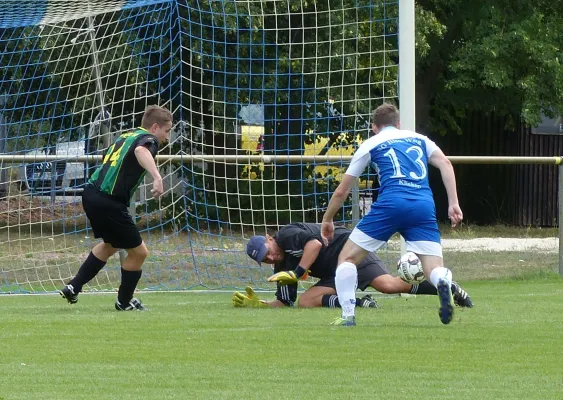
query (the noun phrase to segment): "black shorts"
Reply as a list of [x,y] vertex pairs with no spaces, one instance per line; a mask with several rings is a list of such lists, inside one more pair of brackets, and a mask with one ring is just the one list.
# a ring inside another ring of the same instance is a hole
[[[363,291],[369,286],[374,279],[382,275],[389,274],[382,261],[374,253],[370,253],[358,267],[358,288]],[[314,286],[330,287],[336,289],[334,276],[320,279]]]
[[101,192],[91,185],[86,185],[82,195],[82,202],[84,210],[94,233],[94,238],[102,238],[105,243],[109,243],[112,247],[122,249],[130,249],[138,247],[142,243],[142,239],[136,225],[135,225],[126,205],[113,199],[107,195]]

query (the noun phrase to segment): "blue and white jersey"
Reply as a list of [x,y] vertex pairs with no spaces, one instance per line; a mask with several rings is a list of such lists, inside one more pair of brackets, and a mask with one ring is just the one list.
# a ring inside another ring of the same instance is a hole
[[378,202],[389,200],[404,199],[408,200],[425,199],[433,200],[433,195],[428,182],[428,160],[432,153],[438,149],[437,145],[427,137],[412,131],[397,129],[393,127],[387,127],[363,143],[356,151],[346,173],[352,176],[359,177],[368,165],[372,166],[378,175],[380,186],[378,198]]

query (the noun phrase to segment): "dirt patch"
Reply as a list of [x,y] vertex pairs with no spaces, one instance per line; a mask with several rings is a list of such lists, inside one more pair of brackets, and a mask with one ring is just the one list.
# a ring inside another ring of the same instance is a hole
[[[540,251],[551,253],[557,253],[559,248],[559,239],[554,237],[546,238],[502,238],[484,238],[462,239],[442,239],[443,251],[474,252],[493,251],[491,252],[513,251],[519,252]],[[397,250],[401,244],[395,240],[389,243],[391,248]]]
[[559,242],[558,238],[499,238],[485,238],[463,239],[443,239],[442,244],[445,251],[473,252],[492,251],[498,252],[503,251],[516,251],[520,252],[539,251],[554,253],[558,252],[559,246]]
[[23,196],[13,196],[0,200],[0,226],[9,226],[38,223],[49,223],[59,221],[72,220],[72,224],[83,222],[84,214],[80,200],[74,201],[63,201],[52,203],[50,199],[46,198]]

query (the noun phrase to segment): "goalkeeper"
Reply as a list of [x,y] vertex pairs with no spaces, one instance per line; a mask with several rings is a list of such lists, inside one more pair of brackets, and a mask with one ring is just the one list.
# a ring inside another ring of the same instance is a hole
[[[304,223],[293,223],[285,226],[274,236],[252,236],[247,245],[247,254],[260,265],[262,262],[274,265],[274,274],[267,281],[277,283],[276,300],[261,301],[250,287],[246,287],[246,293],[235,292],[232,299],[234,307],[270,307],[297,306],[306,308],[317,307],[339,308],[340,304],[336,294],[335,275],[339,254],[352,231],[344,227],[336,227],[334,238],[326,247],[322,244],[320,224]],[[363,291],[370,286],[380,292],[390,294],[403,293],[429,295],[437,295],[437,289],[426,280],[419,284],[409,284],[389,274],[384,265],[375,253],[370,253],[358,267],[358,287]],[[471,298],[457,283],[452,282],[452,292],[456,305],[463,307],[472,307]],[[303,293],[297,301],[297,289],[298,281],[308,276],[319,278],[318,282]],[[378,308],[377,303],[370,295],[356,299],[356,307]]]

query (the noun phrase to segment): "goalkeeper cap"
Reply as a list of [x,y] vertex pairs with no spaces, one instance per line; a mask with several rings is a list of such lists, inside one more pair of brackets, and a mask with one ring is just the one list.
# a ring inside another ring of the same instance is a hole
[[264,258],[266,257],[268,250],[265,244],[266,240],[266,236],[252,236],[247,244],[246,250],[248,255],[260,265]]

